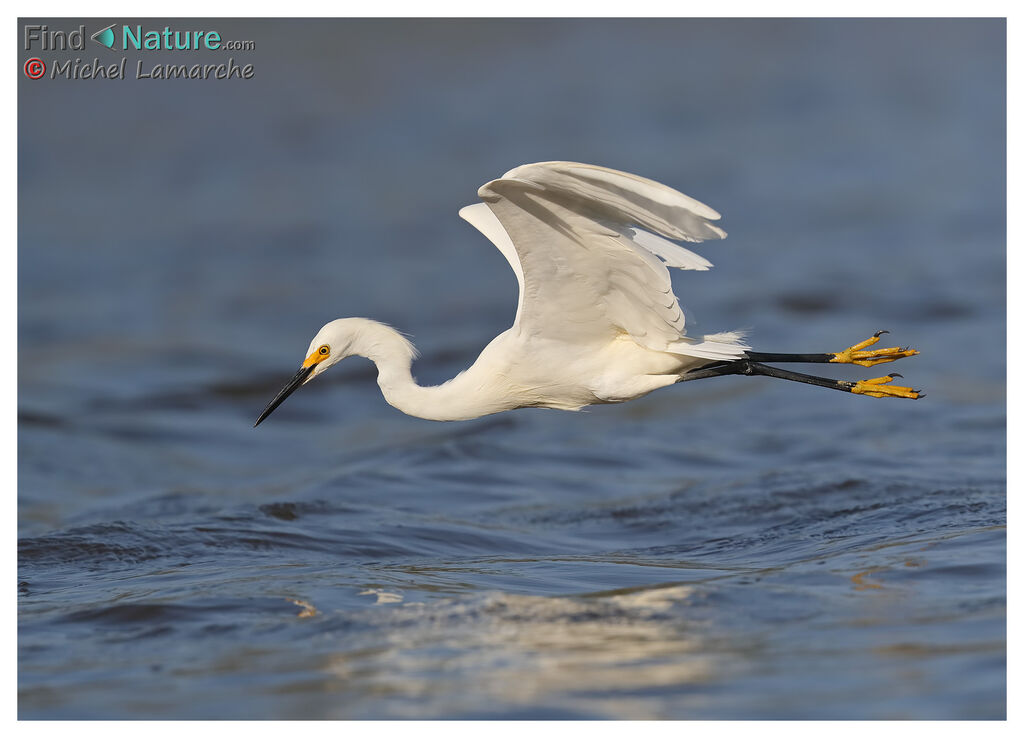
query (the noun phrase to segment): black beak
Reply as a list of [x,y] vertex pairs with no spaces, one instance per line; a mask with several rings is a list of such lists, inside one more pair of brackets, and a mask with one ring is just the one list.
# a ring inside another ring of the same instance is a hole
[[267,406],[256,421],[254,427],[258,426],[265,419],[291,394],[309,377],[316,365],[300,368],[300,369],[277,395]]

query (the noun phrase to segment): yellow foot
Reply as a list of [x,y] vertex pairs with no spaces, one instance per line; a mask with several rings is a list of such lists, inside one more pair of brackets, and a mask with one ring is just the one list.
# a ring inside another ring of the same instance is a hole
[[870,338],[835,354],[830,363],[849,363],[867,367],[889,362],[918,354],[918,351],[908,348],[889,348],[870,350],[863,350],[878,342],[881,335],[889,332],[884,330],[876,333]]
[[903,377],[901,375],[894,373],[883,377],[865,380],[854,383],[850,390],[853,394],[861,394],[873,397],[898,397],[914,399],[926,396],[909,387],[893,386],[890,384],[894,377]]

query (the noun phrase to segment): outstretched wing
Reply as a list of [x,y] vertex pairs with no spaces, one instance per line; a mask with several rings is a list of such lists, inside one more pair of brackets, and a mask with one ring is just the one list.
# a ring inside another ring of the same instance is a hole
[[596,166],[569,162],[547,162],[520,166],[481,187],[478,194],[485,202],[462,209],[459,214],[489,238],[508,259],[519,280],[520,296],[514,327],[533,335],[560,339],[568,342],[606,340],[625,333],[647,348],[715,359],[735,358],[741,347],[712,341],[700,342],[685,337],[685,318],[672,289],[668,267],[706,271],[712,264],[671,240],[695,242],[726,237],[726,233],[711,222],[721,217],[713,209],[662,184],[627,173]]

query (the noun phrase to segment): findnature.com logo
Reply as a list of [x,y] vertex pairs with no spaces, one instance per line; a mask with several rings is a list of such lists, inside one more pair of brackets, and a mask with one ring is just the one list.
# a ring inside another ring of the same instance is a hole
[[[68,52],[86,50],[86,38],[112,52],[200,52],[255,51],[255,42],[250,40],[225,40],[218,30],[176,30],[167,25],[160,29],[144,29],[142,25],[113,24],[97,30],[87,37],[84,23],[73,30],[51,30],[46,24],[29,24],[24,26],[24,51]],[[40,79],[48,75],[52,79],[125,79],[127,57],[123,56],[117,63],[102,63],[98,57],[91,60],[53,58],[48,65],[42,58],[34,57],[24,62],[24,73],[31,79]],[[255,73],[254,64],[238,64],[232,56],[225,63],[207,64],[153,64],[146,67],[142,59],[137,60],[135,79],[251,79]]]

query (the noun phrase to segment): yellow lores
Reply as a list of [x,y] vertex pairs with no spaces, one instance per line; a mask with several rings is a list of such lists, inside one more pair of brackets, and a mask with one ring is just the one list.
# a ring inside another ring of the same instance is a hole
[[327,359],[330,355],[330,347],[326,345],[321,345],[317,351],[309,355],[304,361],[302,365],[303,368],[309,368],[318,364]]

